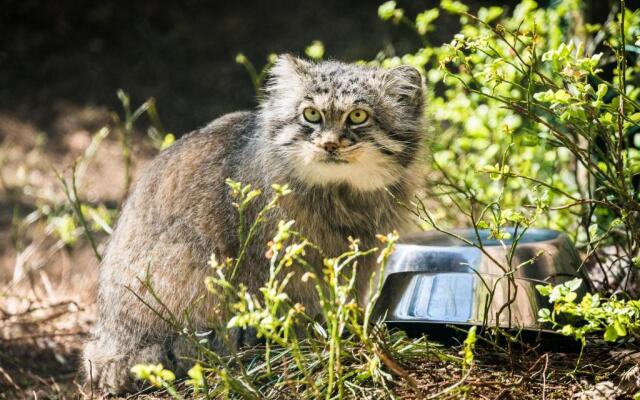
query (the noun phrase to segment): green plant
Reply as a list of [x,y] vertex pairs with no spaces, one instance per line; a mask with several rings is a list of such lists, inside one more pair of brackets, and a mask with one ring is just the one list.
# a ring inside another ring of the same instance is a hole
[[175,374],[171,371],[166,369],[160,364],[155,365],[151,364],[143,365],[137,365],[132,368],[132,373],[140,379],[147,380],[156,388],[164,388],[175,398],[182,398],[173,387],[173,383],[176,379]]
[[324,45],[322,41],[316,40],[314,40],[310,45],[305,48],[305,54],[312,59],[317,60],[319,60],[323,58],[325,51]]
[[151,98],[144,102],[134,110],[132,110],[130,96],[121,89],[118,89],[117,95],[122,105],[124,114],[122,117],[116,113],[112,113],[112,117],[121,147],[125,172],[125,178],[123,200],[127,195],[132,182],[133,150],[133,145],[134,125],[141,116],[146,114],[151,124],[148,129],[147,132],[157,150],[163,150],[169,147],[175,140],[175,136],[170,133],[166,133],[160,120],[155,103],[155,99]]
[[273,65],[276,61],[277,55],[273,53],[269,54],[267,58],[267,63],[258,71],[250,59],[246,57],[243,53],[239,53],[236,55],[235,62],[238,64],[242,65],[248,73],[255,90],[257,98],[260,100],[263,94],[262,91],[267,74],[268,71]]
[[[90,144],[83,154],[74,161],[70,169],[71,175],[69,180],[61,173],[54,170],[57,178],[61,185],[67,201],[66,205],[47,204],[41,207],[43,215],[47,217],[48,225],[65,245],[72,245],[76,243],[78,237],[82,234],[87,238],[97,260],[101,261],[102,257],[98,249],[98,242],[95,236],[96,232],[104,231],[108,234],[112,233],[111,226],[115,218],[116,211],[109,209],[103,204],[92,206],[82,202],[78,194],[78,180],[83,178],[88,164],[94,156],[103,140],[110,134],[109,128],[102,128],[94,135]],[[81,229],[77,228],[80,223]]]
[[[210,292],[222,299],[222,308],[215,311],[222,323],[215,333],[227,343],[231,342],[229,335],[234,329],[252,329],[264,342],[264,346],[237,352],[230,346],[228,356],[217,355],[200,343],[196,333],[177,323],[178,317],[163,317],[189,338],[198,352],[197,362],[189,373],[189,384],[194,393],[213,397],[218,396],[250,398],[343,398],[359,395],[368,396],[393,395],[394,388],[400,385],[393,377],[399,377],[418,394],[419,388],[402,365],[416,359],[441,358],[463,364],[461,359],[438,352],[437,347],[424,338],[410,339],[402,332],[389,330],[378,321],[371,321],[376,294],[362,308],[353,297],[358,260],[377,251],[380,270],[372,279],[371,287],[380,287],[385,265],[398,237],[395,233],[379,237],[382,248],[362,250],[357,240],[351,240],[349,251],[335,258],[325,259],[323,266],[311,266],[305,260],[305,253],[317,249],[315,245],[295,231],[293,221],[280,221],[272,241],[268,243],[269,278],[257,293],[249,293],[246,287],[235,282],[235,272],[252,237],[253,228],[265,222],[270,209],[277,207],[279,200],[290,192],[286,186],[274,185],[274,194],[271,201],[257,215],[248,232],[240,231],[243,242],[236,258],[223,260],[211,259],[212,275],[204,282]],[[314,318],[306,312],[305,305],[292,302],[286,293],[287,286],[292,279],[301,279],[315,289],[320,305],[320,318]],[[262,193],[240,183],[228,180],[238,213],[242,217]],[[167,379],[160,381],[152,374],[141,374],[159,367],[142,365],[135,368],[137,376],[167,387],[171,383]],[[469,339],[464,359],[470,364],[469,353],[474,345]],[[154,294],[148,280],[147,289]],[[162,309],[161,299],[156,300]]]
[[[602,335],[603,339],[608,342],[613,342],[630,338],[640,338],[640,300],[624,300],[613,296],[607,299],[603,299],[597,294],[588,293],[579,300],[576,291],[582,283],[580,279],[575,279],[556,286],[548,285],[537,285],[537,289],[542,295],[547,296],[553,305],[553,309],[542,309],[539,313],[539,320],[550,324],[565,336],[572,336],[581,341],[584,347],[588,335],[597,333]],[[567,323],[563,321],[559,321],[558,317],[569,317],[574,323]]]
[[[538,225],[572,232],[577,245],[604,270],[605,287],[612,267],[620,268],[628,275],[632,275],[640,249],[638,177],[640,155],[632,140],[638,131],[640,59],[635,46],[628,44],[637,40],[640,12],[625,9],[623,1],[602,26],[583,23],[581,0],[560,1],[546,9],[539,8],[534,1],[526,0],[519,4],[509,16],[503,7],[480,8],[476,17],[462,3],[446,0],[440,4],[444,11],[458,15],[462,28],[451,42],[439,47],[427,46],[401,57],[380,55],[373,63],[388,67],[405,62],[422,70],[430,88],[427,111],[434,125],[433,132],[439,139],[431,145],[437,184],[429,186],[429,197],[439,199],[433,218],[445,224],[470,224],[488,228],[492,222],[470,217],[484,213],[505,220],[507,225],[522,224],[522,217],[534,209],[543,209],[533,221]],[[421,36],[430,31],[438,9],[428,10],[412,20],[391,1],[382,5],[378,14],[384,19],[403,20]],[[604,247],[616,247],[615,266],[607,263]]]
[[[243,53],[238,53],[234,61],[245,68],[253,85],[258,101],[261,101],[263,97],[263,89],[268,72],[277,59],[277,55],[275,53],[271,53],[267,56],[266,63],[258,70],[252,61]],[[325,51],[324,43],[319,40],[315,40],[305,47],[305,54],[310,58],[316,60],[320,60],[324,57]]]
[[469,329],[466,339],[464,341],[464,347],[460,354],[463,356],[463,369],[470,369],[473,363],[474,359],[474,351],[477,340],[477,328],[478,327],[474,326]]

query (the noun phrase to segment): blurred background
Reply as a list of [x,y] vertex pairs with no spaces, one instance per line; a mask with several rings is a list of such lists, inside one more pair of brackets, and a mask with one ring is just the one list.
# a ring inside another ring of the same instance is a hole
[[[72,112],[84,113],[82,129],[95,129],[104,123],[97,118],[101,110],[120,107],[115,92],[119,87],[131,94],[133,102],[155,97],[161,117],[168,131],[178,134],[193,129],[226,112],[254,107],[256,94],[244,68],[233,61],[237,53],[242,52],[258,67],[266,63],[267,54],[287,52],[304,54],[304,48],[314,40],[323,40],[327,57],[348,61],[370,60],[382,49],[389,55],[402,54],[420,45],[419,39],[408,27],[383,23],[375,12],[380,2],[359,0],[350,1],[330,0],[319,2],[293,1],[212,1],[192,0],[176,2],[140,1],[69,1],[45,2],[34,0],[0,1],[0,119],[12,118],[56,138],[68,131],[68,122],[62,120]],[[436,32],[432,33],[431,43],[436,45],[449,40],[458,27],[457,18],[450,15],[441,15]],[[436,7],[440,1],[399,1],[398,5],[412,15],[427,8]],[[607,17],[608,1],[592,0],[587,13],[595,19]],[[464,2],[473,10],[488,5],[514,6],[516,1],[487,1],[472,0]],[[0,122],[0,135],[7,136],[6,122]]]

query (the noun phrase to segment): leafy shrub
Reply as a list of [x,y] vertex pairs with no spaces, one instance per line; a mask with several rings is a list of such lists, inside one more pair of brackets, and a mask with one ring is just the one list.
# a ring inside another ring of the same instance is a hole
[[[588,25],[582,16],[583,3],[577,0],[558,1],[545,10],[531,0],[522,1],[509,16],[503,7],[480,8],[477,16],[469,14],[466,6],[456,1],[442,0],[440,9],[459,16],[461,29],[451,42],[438,47],[426,45],[415,52],[399,56],[380,55],[373,63],[388,67],[405,62],[422,70],[431,89],[427,108],[437,140],[432,143],[433,156],[432,163],[438,185],[431,186],[426,198],[439,198],[433,218],[447,224],[467,224],[491,228],[498,236],[507,234],[503,226],[527,226],[533,224],[568,231],[590,259],[604,270],[605,287],[611,289],[622,282],[625,290],[639,264],[640,238],[640,198],[638,192],[640,161],[638,146],[640,111],[640,60],[638,47],[640,12],[623,9],[613,10],[604,25]],[[380,18],[411,25],[425,44],[439,13],[438,9],[427,10],[411,20],[391,0],[379,7]],[[618,281],[606,287],[613,267],[619,271]]]
[[[556,286],[548,285],[538,285],[537,289],[543,295],[548,296],[553,306],[552,310],[542,309],[539,313],[539,321],[550,323],[564,335],[572,336],[581,341],[584,347],[587,335],[594,333],[601,333],[605,341],[613,342],[619,339],[628,337],[638,339],[640,338],[640,300],[621,300],[616,297],[612,297],[608,299],[603,299],[597,294],[587,293],[582,299],[578,299],[576,291],[581,285],[581,279],[575,279]],[[573,317],[576,324],[561,323],[556,318],[561,315]]]
[[[566,231],[571,235],[589,263],[600,269],[601,287],[609,291],[620,289],[632,298],[588,294],[580,300],[575,293],[581,282],[579,278],[554,287],[539,285],[538,291],[549,298],[554,307],[540,311],[539,319],[564,334],[580,340],[584,348],[587,338],[600,334],[605,341],[637,341],[640,327],[637,278],[640,265],[640,70],[640,11],[624,9],[624,2],[613,8],[603,25],[584,23],[582,2],[577,0],[557,1],[546,9],[540,9],[534,1],[523,0],[509,16],[502,7],[479,8],[477,16],[469,14],[466,6],[456,1],[442,0],[440,9],[459,16],[461,29],[451,42],[438,47],[427,45],[413,53],[397,56],[380,55],[373,63],[388,67],[405,62],[422,70],[430,87],[427,111],[433,124],[433,134],[439,137],[432,145],[434,178],[438,183],[427,194],[427,198],[438,198],[437,204],[416,201],[416,214],[429,227],[446,232],[447,225],[468,224],[477,229],[489,229],[495,239],[510,239],[509,226],[520,232],[535,225]],[[439,10],[428,10],[411,19],[390,0],[379,8],[381,19],[412,26],[425,44]],[[505,275],[516,268],[506,260]]]

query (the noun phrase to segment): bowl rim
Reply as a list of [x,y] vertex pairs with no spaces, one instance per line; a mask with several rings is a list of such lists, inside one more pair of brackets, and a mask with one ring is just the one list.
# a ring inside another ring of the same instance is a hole
[[[395,275],[444,275],[456,274],[459,275],[471,275],[477,277],[490,277],[500,279],[507,278],[507,274],[500,275],[500,274],[473,271],[469,272],[455,271],[440,271],[436,272],[428,271],[418,271],[408,270],[410,271],[402,270],[404,271],[393,272],[385,278],[385,282],[390,276]],[[513,278],[516,281],[525,281],[529,283],[545,285],[553,283],[551,282],[539,279],[538,279],[518,276]],[[570,279],[575,278],[583,278],[577,274],[573,275],[567,274],[557,274],[557,276],[565,276]]]
[[[456,238],[446,233],[434,229],[435,230],[413,232],[405,235],[402,235],[397,243],[398,246],[405,246],[409,245],[424,248],[434,249],[453,248],[463,248],[478,249],[476,247],[460,241]],[[557,240],[561,238],[568,239],[567,233],[561,231],[550,229],[533,227],[526,230],[525,235],[534,236],[539,236],[540,240],[523,240],[517,246],[528,245],[534,245],[538,243],[545,243]],[[433,244],[423,244],[410,241],[419,239],[422,237],[429,237],[436,238],[439,236],[458,242],[450,244],[443,243]],[[474,235],[469,239],[475,243],[475,238],[476,230],[473,228],[456,228],[448,231],[460,236],[469,236]],[[502,242],[495,239],[482,239],[482,247],[486,248],[503,247]],[[487,229],[478,229],[478,232],[488,235],[491,231]],[[508,227],[506,231],[512,234],[516,228]],[[510,245],[511,239],[507,239],[504,244]]]

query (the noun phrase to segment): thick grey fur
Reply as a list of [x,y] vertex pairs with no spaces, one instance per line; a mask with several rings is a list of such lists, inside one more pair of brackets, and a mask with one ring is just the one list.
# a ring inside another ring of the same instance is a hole
[[[95,386],[109,393],[121,393],[137,389],[129,369],[138,362],[161,362],[169,368],[181,369],[180,356],[189,353],[179,348],[172,329],[139,300],[132,291],[151,304],[156,304],[140,282],[149,267],[153,287],[168,308],[182,319],[187,309],[195,329],[207,330],[211,323],[211,311],[216,305],[216,299],[205,290],[204,279],[209,274],[208,261],[213,253],[221,260],[235,255],[237,247],[237,216],[225,179],[230,178],[263,189],[264,193],[254,208],[258,210],[271,195],[271,183],[288,183],[294,192],[286,197],[257,235],[239,274],[240,280],[254,293],[265,281],[268,271],[264,252],[277,220],[295,220],[297,229],[316,243],[331,257],[347,250],[347,237],[360,238],[363,248],[376,246],[375,234],[406,229],[409,218],[396,201],[410,201],[420,175],[418,170],[423,138],[423,95],[421,77],[415,69],[403,66],[392,70],[333,62],[314,63],[289,56],[282,56],[272,69],[264,103],[258,111],[228,114],[185,136],[151,162],[137,182],[123,209],[100,266],[97,323],[84,352],[85,370]],[[311,314],[318,306],[315,291],[298,276],[291,281],[288,291],[293,301],[303,303]],[[375,260],[371,257],[359,266],[358,285],[360,297],[364,297],[369,278],[375,270]],[[345,122],[346,115],[355,107],[365,109],[370,117],[364,126],[354,127]],[[323,123],[315,124],[304,121],[301,110],[310,105],[323,112]],[[327,154],[322,145],[328,141],[338,142],[341,149],[335,154]],[[319,265],[319,255],[309,254],[311,265]]]

